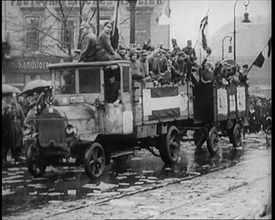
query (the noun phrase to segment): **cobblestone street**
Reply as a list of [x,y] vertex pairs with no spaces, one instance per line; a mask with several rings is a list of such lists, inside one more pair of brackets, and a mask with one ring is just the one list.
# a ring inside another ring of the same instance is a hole
[[152,185],[144,188],[137,193],[126,193],[120,196],[116,196],[106,199],[92,200],[88,198],[71,202],[65,202],[57,201],[46,206],[23,213],[18,216],[3,217],[3,219],[122,219],[128,219],[132,218],[139,219],[192,219],[196,218],[233,219],[251,218],[258,219],[271,193],[271,148],[267,149],[262,135],[247,135],[245,141],[253,142],[253,138],[259,142],[247,146],[247,154],[244,155],[241,162],[232,167],[215,171],[208,174],[193,178],[189,177],[180,179],[174,179],[172,184],[163,183],[162,185]]

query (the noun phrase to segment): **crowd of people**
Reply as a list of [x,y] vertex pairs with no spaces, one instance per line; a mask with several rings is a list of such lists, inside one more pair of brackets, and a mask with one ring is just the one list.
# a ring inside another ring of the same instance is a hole
[[186,47],[181,49],[178,45],[176,39],[172,39],[171,42],[173,47],[171,51],[163,48],[162,43],[156,48],[150,44],[150,40],[142,46],[127,47],[124,45],[119,45],[118,49],[113,49],[111,40],[112,38],[113,21],[108,21],[104,23],[104,28],[98,37],[94,34],[93,29],[90,24],[83,22],[80,28],[82,32],[82,41],[80,54],[78,60],[79,62],[92,61],[125,60],[130,60],[130,69],[134,80],[154,80],[162,82],[160,83],[167,82],[184,83],[187,81],[191,81],[194,83],[218,83],[226,85],[230,83],[248,83],[247,72],[248,74],[248,65],[246,64],[241,67],[238,65],[232,65],[226,62],[218,61],[213,66],[209,61],[209,57],[212,51],[208,46],[205,50],[206,54],[202,63],[200,65],[197,61],[196,53],[192,45],[192,41],[188,39]]

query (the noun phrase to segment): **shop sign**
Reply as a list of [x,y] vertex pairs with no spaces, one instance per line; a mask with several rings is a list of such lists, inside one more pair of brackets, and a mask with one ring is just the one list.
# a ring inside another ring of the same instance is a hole
[[10,64],[11,65],[8,65],[10,70],[13,72],[14,71],[16,71],[16,73],[45,73],[49,72],[48,68],[47,67],[48,65],[54,63],[58,63],[62,61],[60,60],[64,60],[64,59],[48,57],[39,57],[41,58],[33,57],[26,57],[24,58],[14,58]]

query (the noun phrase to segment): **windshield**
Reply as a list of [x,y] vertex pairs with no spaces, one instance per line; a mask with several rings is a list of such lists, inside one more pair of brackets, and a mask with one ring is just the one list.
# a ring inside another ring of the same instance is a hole
[[[92,68],[85,68],[79,69],[79,93],[81,94],[94,93],[100,93],[100,68],[98,67],[94,67]],[[55,78],[57,86],[56,87],[56,94],[75,94],[77,93],[76,88],[76,79],[75,77],[76,69],[63,69],[56,71]]]
[[66,70],[61,70],[57,71],[55,77],[57,85],[57,93],[60,94],[74,94],[76,93],[75,82],[75,70],[69,69],[64,69]]
[[100,68],[87,68],[83,69],[79,69],[79,87],[80,93],[100,93]]

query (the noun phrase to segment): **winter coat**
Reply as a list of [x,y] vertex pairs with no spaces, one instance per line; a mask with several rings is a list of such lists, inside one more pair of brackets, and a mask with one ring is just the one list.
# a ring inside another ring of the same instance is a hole
[[121,60],[121,59],[120,55],[116,53],[111,44],[110,35],[107,34],[103,31],[102,31],[99,36],[97,40],[96,53],[96,59],[100,61],[117,60]]
[[95,35],[91,32],[87,34],[86,34],[83,39],[81,47],[81,52],[79,57],[79,61],[94,61],[96,58],[96,50],[97,40],[96,35]]

